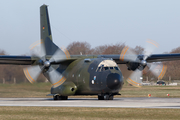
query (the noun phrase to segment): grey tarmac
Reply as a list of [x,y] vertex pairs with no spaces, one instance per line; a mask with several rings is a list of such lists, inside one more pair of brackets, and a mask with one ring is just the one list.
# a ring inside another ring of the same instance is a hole
[[114,100],[97,100],[97,98],[69,98],[68,100],[54,101],[53,99],[49,98],[0,98],[0,106],[28,106],[47,107],[105,107],[124,108],[173,108],[180,109],[180,98],[156,98],[150,97],[152,98],[114,98]]

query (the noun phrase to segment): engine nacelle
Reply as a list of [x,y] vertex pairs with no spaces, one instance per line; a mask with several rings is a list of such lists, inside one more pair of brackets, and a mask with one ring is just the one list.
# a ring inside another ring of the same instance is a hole
[[141,71],[145,68],[147,64],[146,61],[143,60],[141,63],[134,62],[130,62],[127,64],[126,64],[128,68],[128,70],[136,71],[134,70],[139,69]]
[[53,86],[51,89],[51,94],[58,94],[64,96],[74,95],[77,89],[77,86],[72,82],[65,82],[65,83],[59,86],[54,88]]
[[130,63],[126,64],[129,71],[130,70],[135,71],[139,66],[140,64],[136,62],[128,62]]

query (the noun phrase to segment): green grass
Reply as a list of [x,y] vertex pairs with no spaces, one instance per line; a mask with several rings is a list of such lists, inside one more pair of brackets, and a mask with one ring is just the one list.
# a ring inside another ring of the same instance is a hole
[[[49,83],[36,83],[32,84],[28,83],[24,83],[22,84],[0,84],[0,96],[1,98],[6,97],[48,97],[45,95],[50,94],[50,90],[52,85]],[[152,97],[168,97],[167,94],[171,94],[170,95],[169,97],[173,97],[175,98],[179,97],[180,99],[180,86],[144,86],[140,88],[138,88],[131,86],[125,85],[120,92],[121,94],[121,96],[116,96],[119,97],[148,97],[148,94],[151,94]],[[96,97],[97,99],[97,96],[69,96],[72,97]]]
[[121,97],[148,97],[148,94],[151,94],[152,97],[168,97],[168,96],[167,95],[167,94],[171,95],[169,97],[178,98],[176,97],[180,97],[180,86],[144,86],[140,88],[136,88],[131,86],[124,86],[120,92],[122,94]]
[[92,120],[99,120],[103,119],[108,120],[113,119],[111,120],[122,119],[144,119],[148,120],[153,119],[163,119],[161,120],[168,119],[179,119],[180,115],[179,116],[180,109],[156,109],[136,108],[81,108],[63,107],[0,107],[0,119],[3,120],[30,120],[35,119],[56,120],[60,119],[65,120]]
[[0,97],[46,97],[47,94],[51,94],[50,93],[51,84],[49,83],[36,83],[32,84],[28,83],[25,83],[21,84],[0,84]]

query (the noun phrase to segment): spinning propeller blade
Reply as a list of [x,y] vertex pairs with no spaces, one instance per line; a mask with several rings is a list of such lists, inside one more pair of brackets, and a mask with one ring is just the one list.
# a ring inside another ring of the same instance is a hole
[[[44,45],[38,46],[41,45],[36,42],[35,46],[31,47],[33,49],[31,49],[33,56],[35,56],[39,58],[39,60],[37,62],[38,65],[32,66],[29,67],[24,69],[24,72],[27,78],[31,83],[35,82],[40,74],[42,73],[46,74],[49,78],[50,82],[54,85],[59,85],[63,83],[66,79],[61,73],[57,71],[58,65],[56,65],[56,63],[67,59],[68,58],[70,58],[69,52],[66,49],[62,50],[59,47],[54,54],[49,57],[50,56],[46,56],[45,51]],[[40,52],[40,54],[36,54],[39,52]],[[41,44],[43,44],[42,42]]]
[[[148,66],[150,71],[157,77],[159,78],[157,79],[162,79],[166,71],[167,67],[168,66],[166,66],[161,63],[147,63],[146,59],[150,56],[155,49],[159,46],[155,41],[148,39],[149,40],[145,42],[149,43],[147,44],[144,51],[144,55],[136,55],[135,53],[131,52],[128,53],[135,54],[130,56],[129,55],[122,51],[122,54],[121,55],[123,59],[121,59],[121,60],[125,59],[130,61],[131,65],[130,63],[129,66],[137,65],[135,66],[137,67],[130,70],[134,70],[134,71],[127,80],[130,84],[136,87],[140,87],[142,82],[142,70],[147,66]],[[123,49],[123,50],[127,52],[128,50],[130,51],[127,47]],[[132,57],[131,59],[131,56],[135,56],[137,57]]]
[[40,65],[34,65],[36,66],[31,66],[23,69],[24,73],[26,77],[29,81],[31,83],[35,82],[41,73],[42,71],[40,67],[38,66]]
[[50,58],[49,62],[52,62],[50,63],[55,62],[59,62],[67,59],[66,55],[65,54],[61,49],[57,49],[57,50],[54,55]]
[[53,86],[56,87],[62,84],[66,79],[66,78],[55,69],[52,67],[50,68],[54,70],[47,71],[45,74],[48,74],[48,76]]
[[141,77],[142,75],[142,71],[141,71],[137,69],[130,75],[130,76],[127,80],[128,83],[136,87],[141,87],[141,83],[142,81]]
[[144,49],[144,53],[145,57],[144,55],[144,60],[146,60],[148,56],[149,57],[159,46],[159,44],[154,41],[150,39],[149,38],[146,42],[145,51]]
[[167,66],[162,64],[163,63],[151,63],[150,68],[148,64],[149,69],[158,79],[158,80],[163,78],[166,72],[167,68]]
[[120,60],[125,61],[123,60],[131,61],[135,61],[137,58],[137,54],[133,51],[127,46],[125,46],[122,51],[120,55]]

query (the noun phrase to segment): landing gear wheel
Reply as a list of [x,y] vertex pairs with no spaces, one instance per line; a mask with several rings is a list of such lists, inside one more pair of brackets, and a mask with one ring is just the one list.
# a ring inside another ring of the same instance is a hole
[[57,100],[67,100],[68,98],[68,96],[61,96],[57,95],[52,97],[54,98],[52,99]]
[[62,100],[67,100],[68,98],[68,96],[61,96],[62,98]]
[[57,96],[57,100],[62,100],[62,97],[58,95]]
[[110,97],[109,95],[109,100],[113,100],[113,96],[114,97],[112,94]]
[[104,100],[109,100],[109,95],[104,95]]
[[55,96],[53,96],[54,101],[55,100],[58,100],[57,96],[59,96],[57,95]]
[[98,95],[98,100],[113,100],[113,97],[115,96],[111,95],[105,94],[107,95]]
[[104,100],[104,96],[102,96],[98,95],[98,100]]

